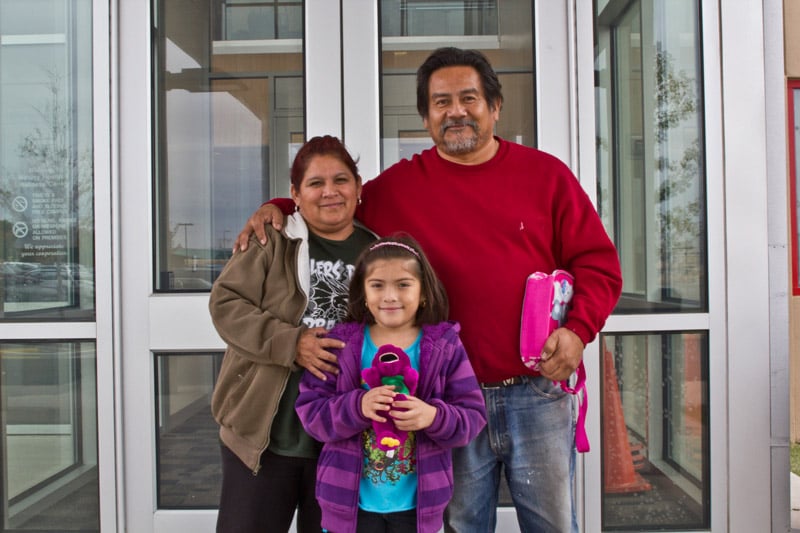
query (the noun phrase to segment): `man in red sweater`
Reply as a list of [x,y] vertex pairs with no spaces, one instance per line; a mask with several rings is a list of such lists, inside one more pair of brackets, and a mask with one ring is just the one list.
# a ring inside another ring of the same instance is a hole
[[[588,196],[565,164],[549,154],[501,139],[493,134],[503,102],[500,83],[490,64],[480,52],[444,47],[433,52],[417,71],[417,108],[436,146],[407,160],[400,161],[364,185],[357,218],[380,235],[407,231],[420,242],[448,291],[452,319],[462,323],[462,338],[484,394],[489,424],[471,444],[454,452],[454,495],[446,514],[446,531],[491,531],[495,529],[500,474],[504,471],[522,532],[578,531],[573,487],[575,459],[575,401],[555,383],[569,378],[581,362],[585,345],[594,339],[618,300],[622,285],[618,256]],[[524,367],[519,354],[520,314],[526,277],[534,271],[550,272],[557,268],[569,271],[575,277],[572,304],[566,322],[547,339],[539,373]],[[263,241],[265,221],[279,227],[282,219],[274,205],[266,204],[253,214],[237,240],[236,247],[245,248],[252,231]],[[325,350],[328,339],[321,339],[319,350]]]

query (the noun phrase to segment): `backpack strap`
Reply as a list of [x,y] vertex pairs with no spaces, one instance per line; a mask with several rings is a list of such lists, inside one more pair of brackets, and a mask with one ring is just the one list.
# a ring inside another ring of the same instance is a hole
[[574,386],[570,386],[569,381],[560,381],[561,389],[570,394],[578,395],[579,409],[576,424],[575,444],[578,452],[583,453],[588,452],[590,449],[588,438],[585,427],[585,422],[588,405],[588,395],[586,389],[586,370],[582,360],[576,370],[577,379]]

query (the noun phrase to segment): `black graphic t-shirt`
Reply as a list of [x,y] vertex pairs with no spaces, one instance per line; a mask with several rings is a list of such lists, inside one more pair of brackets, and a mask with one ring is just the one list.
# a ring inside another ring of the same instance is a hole
[[[323,327],[329,329],[344,319],[346,315],[349,283],[356,261],[362,250],[376,238],[364,229],[356,227],[353,233],[344,241],[335,241],[326,239],[309,232],[310,284],[308,304],[302,322],[309,327]],[[291,374],[272,425],[269,449],[274,453],[285,456],[316,458],[322,446],[306,434],[296,414],[294,407],[299,390],[299,383],[303,370]]]
[[375,239],[369,232],[357,227],[350,237],[342,241],[327,240],[310,232],[309,236],[310,274],[310,288],[308,305],[302,322],[310,328],[321,327],[329,329],[344,319],[347,312],[347,299],[349,284],[356,260],[363,249]]

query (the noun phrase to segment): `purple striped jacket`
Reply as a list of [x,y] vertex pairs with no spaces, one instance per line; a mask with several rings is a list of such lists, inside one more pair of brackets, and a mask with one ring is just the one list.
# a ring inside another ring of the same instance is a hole
[[[452,496],[453,484],[451,448],[466,446],[486,424],[485,405],[481,391],[458,334],[460,326],[453,322],[443,322],[435,325],[424,325],[420,348],[419,382],[416,396],[437,409],[436,419],[429,428],[416,432],[418,485],[417,490],[417,531],[423,533],[434,533],[441,530],[444,510]],[[309,435],[324,443],[317,467],[316,495],[322,510],[322,527],[336,533],[356,532],[359,486],[363,460],[360,435],[372,422],[361,414],[361,398],[366,392],[361,386],[361,354],[364,324],[344,323],[332,329],[329,336],[343,340],[347,345],[337,353],[340,372],[337,377],[329,374],[324,382],[305,371],[295,409]]]

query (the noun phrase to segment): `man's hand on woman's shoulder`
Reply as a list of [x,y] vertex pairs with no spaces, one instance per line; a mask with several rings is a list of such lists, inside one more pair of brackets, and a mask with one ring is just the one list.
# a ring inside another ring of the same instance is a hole
[[262,244],[266,244],[267,240],[265,225],[270,224],[278,231],[283,227],[284,216],[280,209],[276,206],[272,204],[263,204],[249,218],[234,242],[232,253],[236,253],[239,250],[244,251],[248,248],[248,244],[251,234],[255,233],[257,237]]

